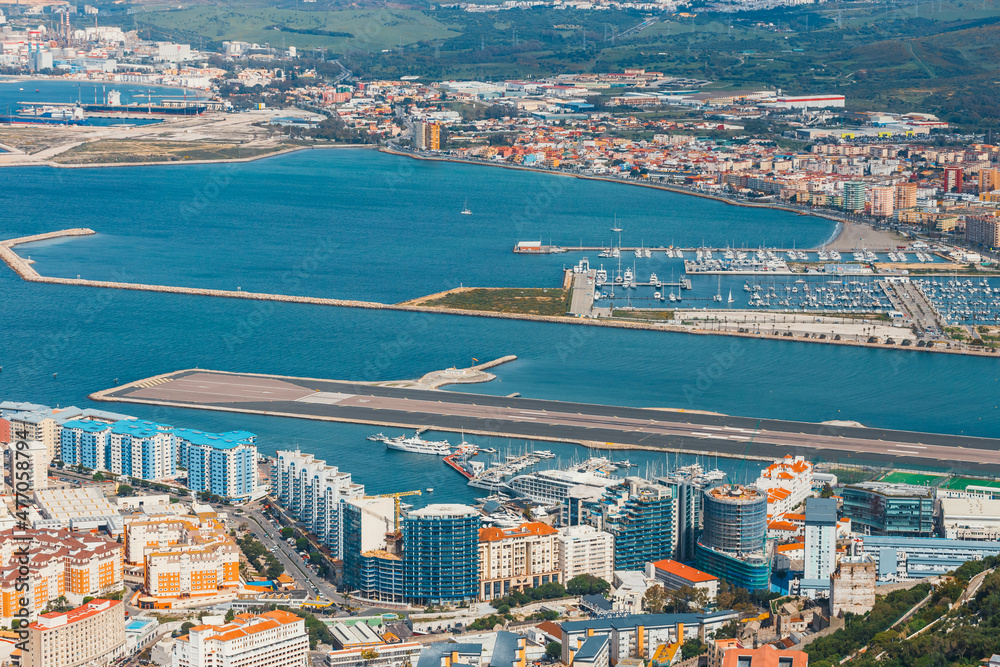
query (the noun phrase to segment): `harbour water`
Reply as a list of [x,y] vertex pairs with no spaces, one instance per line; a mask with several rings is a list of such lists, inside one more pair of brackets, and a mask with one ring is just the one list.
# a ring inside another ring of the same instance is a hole
[[[565,257],[520,257],[509,251],[515,241],[534,238],[601,243],[615,215],[630,234],[653,243],[809,247],[830,237],[831,221],[760,209],[745,209],[678,194],[542,174],[410,160],[366,150],[309,151],[245,164],[78,170],[37,168],[2,170],[0,235],[6,238],[70,227],[93,227],[99,235],[21,247],[42,274],[395,301],[465,284],[558,286]],[[0,306],[5,314],[0,341],[0,398],[94,407],[85,397],[94,391],[155,374],[191,367],[360,380],[416,377],[428,371],[516,353],[518,361],[496,368],[497,382],[457,387],[463,391],[679,409],[812,421],[855,420],[870,426],[1000,437],[1000,365],[991,359],[708,336],[698,336],[415,313],[370,311],[25,283],[4,267],[0,272]],[[98,406],[182,426],[220,431],[240,428],[259,433],[262,453],[296,446],[348,471],[373,492],[434,487],[417,502],[468,501],[475,494],[436,457],[393,452],[364,439],[379,428],[103,402]],[[629,451],[612,454],[641,464],[667,465],[663,454]],[[719,460],[719,467],[742,477],[759,464]],[[568,445],[537,443],[566,460],[584,450]],[[474,216],[459,215],[466,195]],[[506,443],[468,438],[501,449]]]

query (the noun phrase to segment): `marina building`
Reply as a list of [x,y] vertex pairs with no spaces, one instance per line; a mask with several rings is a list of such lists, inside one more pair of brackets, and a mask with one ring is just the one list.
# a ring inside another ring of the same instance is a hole
[[76,667],[84,665],[98,667],[112,664],[126,653],[125,619],[125,603],[118,600],[96,599],[70,611],[45,613],[28,626],[28,649],[22,656],[21,667]]
[[617,484],[621,480],[592,472],[553,469],[539,471],[514,477],[509,483],[510,489],[520,496],[544,505],[562,504],[569,497],[570,488],[578,495],[587,487],[602,492],[610,486]]
[[309,638],[303,619],[288,612],[275,610],[257,616],[250,614],[238,614],[232,622],[221,625],[199,625],[191,628],[188,634],[178,638],[174,645],[172,667],[242,667],[252,665],[265,665],[269,667],[306,667],[308,663]]
[[608,488],[601,502],[601,515],[597,518],[599,523],[597,527],[612,534],[614,538],[615,558],[615,570],[643,570],[647,562],[656,561],[673,554],[675,538],[674,527],[674,501],[669,488],[637,477],[629,477],[616,486]]
[[239,500],[249,500],[255,497],[258,491],[256,465],[257,459],[256,434],[242,431],[216,434],[187,429],[173,429],[180,465],[187,469],[187,485],[191,490],[206,492],[228,499]]
[[582,574],[589,574],[609,582],[611,581],[614,568],[614,538],[609,532],[599,531],[591,525],[574,525],[560,528],[555,540],[557,564],[558,569],[562,571],[564,579],[567,582]]
[[836,571],[830,577],[830,615],[834,618],[846,613],[865,614],[874,607],[877,575],[877,561],[867,556],[841,558]]
[[306,530],[316,535],[319,542],[330,549],[332,557],[343,558],[343,539],[342,504],[345,500],[364,497],[364,486],[352,482],[351,474],[342,472],[309,454],[286,450],[277,452],[272,467],[271,479],[272,493],[289,513],[305,525]]
[[405,598],[421,604],[443,604],[475,601],[479,595],[479,562],[478,553],[480,521],[478,512],[472,507],[456,504],[436,504],[409,512],[403,522],[404,552],[403,561]]
[[976,495],[964,498],[938,498],[940,533],[946,539],[1000,541],[1000,499],[994,499]]
[[558,583],[562,581],[562,573],[558,565],[557,540],[558,530],[541,522],[529,522],[514,528],[486,527],[479,530],[479,569],[480,599],[484,601],[508,595],[513,591],[521,591],[549,583]]
[[714,576],[670,559],[666,559],[646,564],[646,574],[648,578],[657,580],[665,589],[676,590],[684,586],[705,591],[709,602],[714,601],[718,593],[719,579]]
[[752,590],[767,587],[770,570],[770,557],[766,547],[767,525],[767,495],[755,486],[725,485],[704,491],[704,530],[697,547],[696,568],[728,580],[735,585]]
[[934,489],[929,487],[875,482],[866,482],[847,486],[841,492],[843,500],[842,514],[851,520],[854,532],[867,535],[912,537],[932,537],[935,531],[934,508]]

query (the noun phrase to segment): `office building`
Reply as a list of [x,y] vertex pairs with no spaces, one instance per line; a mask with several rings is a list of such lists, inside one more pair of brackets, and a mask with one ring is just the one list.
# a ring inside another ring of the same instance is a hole
[[845,613],[864,614],[874,607],[877,575],[877,562],[869,556],[859,556],[857,557],[843,557],[838,564],[837,569],[830,577],[830,615],[835,618]]
[[53,612],[40,615],[37,620],[28,626],[28,649],[22,657],[21,667],[101,667],[112,664],[125,654],[126,648],[125,623],[125,603],[118,600],[96,599],[68,612]]
[[484,601],[509,595],[513,591],[522,591],[549,583],[561,583],[562,573],[558,567],[557,542],[558,530],[540,522],[527,522],[515,528],[486,527],[479,530],[479,571],[480,599]]
[[646,562],[657,561],[674,553],[674,501],[669,488],[637,477],[629,477],[619,484],[607,489],[601,503],[601,513],[598,527],[614,536],[615,570],[643,570]]
[[946,539],[1000,541],[1000,499],[993,499],[980,496],[963,498],[939,498],[939,512],[940,534]]
[[876,482],[865,482],[845,487],[841,493],[843,500],[842,514],[851,520],[854,532],[869,535],[929,537],[934,534],[934,488],[911,485],[901,485]]
[[806,501],[805,528],[804,579],[823,583],[825,589],[836,564],[837,519],[837,501],[833,498],[809,498]]
[[912,209],[917,207],[917,192],[918,188],[916,183],[908,182],[895,185],[895,195],[894,208],[896,211]]
[[304,620],[288,612],[275,610],[257,616],[250,614],[238,614],[232,622],[221,625],[198,625],[189,629],[189,634],[179,637],[174,646],[172,667],[245,667],[252,666],[283,667],[307,667],[308,661],[309,639]]
[[722,667],[808,667],[809,655],[803,651],[778,649],[771,645],[767,644],[758,648],[735,648],[725,652],[722,663]]
[[719,578],[712,575],[670,559],[666,559],[652,563],[646,563],[646,577],[657,580],[666,590],[677,590],[682,587],[688,587],[705,591],[708,602],[713,602],[718,594]]
[[871,195],[871,215],[877,218],[888,218],[893,215],[894,209],[895,189],[890,186],[875,186],[870,189]]
[[848,211],[855,212],[863,212],[865,208],[866,194],[865,182],[849,181],[843,184],[843,208]]
[[763,469],[756,482],[756,486],[768,495],[768,516],[775,516],[793,511],[810,495],[813,481],[813,465],[800,456],[793,457],[789,455]]
[[574,525],[560,528],[556,537],[557,567],[563,574],[564,581],[568,582],[579,575],[588,574],[610,582],[614,568],[614,538],[609,532],[599,531],[591,525]]
[[438,504],[411,511],[403,521],[404,552],[403,561],[405,597],[420,604],[444,604],[476,601],[479,590],[479,564],[478,551],[480,522],[478,512],[472,507],[455,504]]
[[941,538],[921,538],[866,536],[858,550],[859,555],[870,557],[877,565],[876,573],[879,582],[891,583],[947,574],[969,560],[980,560],[988,556],[1000,555],[1000,542],[954,540]]
[[364,486],[352,482],[350,473],[344,473],[309,454],[296,451],[278,451],[272,467],[271,479],[272,493],[286,510],[310,532],[317,536],[319,542],[330,549],[332,557],[343,558],[343,542],[342,503],[348,499],[364,497]]
[[766,546],[767,524],[767,495],[755,486],[726,485],[704,491],[704,530],[697,547],[696,567],[708,573],[728,580],[735,585],[752,590],[767,587],[771,564]]
[[738,618],[738,611],[722,610],[708,614],[699,613],[673,614],[637,614],[608,618],[601,618],[578,621],[569,621],[561,623],[562,662],[568,666],[572,664],[578,651],[593,637],[608,637],[610,646],[610,662],[615,665],[626,659],[650,659],[659,645],[676,643],[679,639],[691,640],[705,637]]
[[960,167],[945,167],[942,179],[943,188],[944,192],[949,193],[956,192],[961,193],[963,189],[963,169]]
[[173,433],[176,443],[180,465],[187,469],[187,486],[194,491],[207,492],[227,499],[238,500],[250,500],[258,494],[256,435],[242,431],[216,434],[187,429],[173,429]]
[[971,245],[993,249],[1000,248],[1000,219],[990,217],[966,216],[966,240]]

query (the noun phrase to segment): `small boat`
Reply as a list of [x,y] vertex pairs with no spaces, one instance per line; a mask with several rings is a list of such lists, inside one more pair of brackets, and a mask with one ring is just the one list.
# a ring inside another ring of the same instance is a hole
[[728,299],[728,303],[731,304],[735,301],[731,291],[730,289]]
[[428,487],[426,490],[427,493],[433,493],[434,490],[433,487]]
[[465,204],[463,209],[461,212],[462,215],[472,215],[472,211],[468,208],[468,199],[466,198]]

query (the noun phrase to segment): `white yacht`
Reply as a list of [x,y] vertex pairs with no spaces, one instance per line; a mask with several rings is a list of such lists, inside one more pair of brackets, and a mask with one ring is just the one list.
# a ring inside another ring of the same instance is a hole
[[451,447],[447,441],[428,441],[424,440],[418,436],[408,437],[400,436],[395,438],[385,438],[383,441],[388,449],[411,453],[435,455],[438,456],[449,456],[452,452]]

